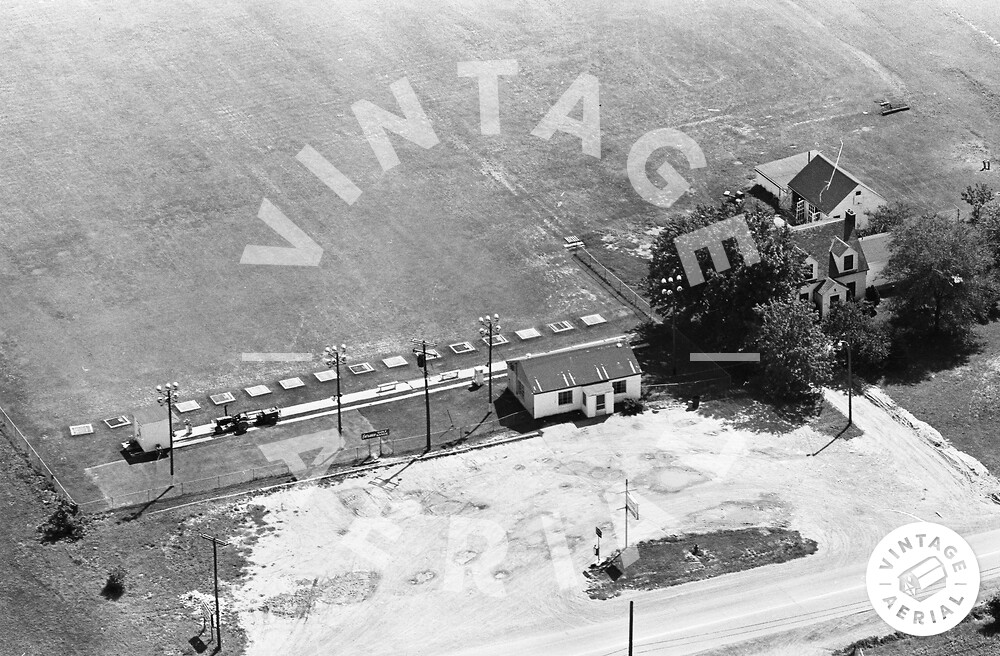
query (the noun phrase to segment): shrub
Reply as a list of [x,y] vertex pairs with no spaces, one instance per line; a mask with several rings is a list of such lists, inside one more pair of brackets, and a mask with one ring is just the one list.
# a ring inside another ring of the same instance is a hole
[[127,570],[122,566],[118,565],[110,570],[104,587],[101,592],[102,596],[110,600],[118,600],[125,592],[125,582],[127,575]]
[[39,526],[38,530],[42,535],[42,542],[51,543],[61,540],[76,541],[82,538],[84,534],[84,528],[79,508],[76,504],[60,497],[56,509],[47,521]]
[[1000,594],[990,599],[986,604],[986,609],[992,619],[992,620],[987,626],[988,633],[992,635],[1000,634]]
[[632,398],[627,398],[622,401],[620,413],[626,416],[631,416],[640,414],[645,411],[645,406],[641,400]]

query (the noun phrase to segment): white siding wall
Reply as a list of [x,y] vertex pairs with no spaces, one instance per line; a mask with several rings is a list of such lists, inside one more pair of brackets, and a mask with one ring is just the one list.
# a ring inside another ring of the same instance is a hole
[[[559,406],[558,401],[558,391],[548,392],[534,395],[533,400],[526,398],[523,403],[533,417],[538,418],[569,412],[575,410],[582,410],[583,395],[580,388],[573,388],[573,404]],[[641,398],[641,375],[635,375],[626,378],[626,393],[614,395],[614,410],[618,410],[618,404],[626,398]],[[605,401],[611,411],[610,405],[612,400],[609,398]],[[526,397],[530,396],[530,389],[526,389]]]

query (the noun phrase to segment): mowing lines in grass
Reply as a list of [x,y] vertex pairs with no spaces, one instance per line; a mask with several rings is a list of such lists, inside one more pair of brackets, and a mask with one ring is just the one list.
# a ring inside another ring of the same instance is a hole
[[403,112],[403,117],[394,114],[367,100],[356,101],[351,107],[360,126],[383,170],[388,171],[399,164],[399,158],[386,133],[387,129],[428,150],[438,144],[439,140],[416,95],[406,77],[390,84],[390,89]]

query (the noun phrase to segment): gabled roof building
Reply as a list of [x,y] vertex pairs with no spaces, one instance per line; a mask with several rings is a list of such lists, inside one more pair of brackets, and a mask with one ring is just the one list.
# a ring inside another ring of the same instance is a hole
[[627,398],[639,398],[641,391],[641,370],[632,349],[621,341],[594,346],[556,351],[538,355],[529,355],[507,361],[508,375],[508,388],[525,408],[536,418],[580,410],[588,417],[614,413],[616,404]]

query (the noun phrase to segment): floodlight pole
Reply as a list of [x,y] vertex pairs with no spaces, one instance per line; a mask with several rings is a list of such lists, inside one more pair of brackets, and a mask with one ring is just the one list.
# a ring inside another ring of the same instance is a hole
[[179,388],[177,381],[163,385],[159,385],[155,388],[157,393],[161,395],[157,400],[160,405],[164,405],[167,409],[170,461],[170,475],[173,480],[174,474],[174,447],[173,442],[174,434],[172,426],[172,411],[175,399],[175,395]]
[[347,361],[346,351],[347,349],[346,344],[341,344],[336,347],[329,346],[324,349],[324,362],[328,367],[335,367],[337,389],[336,390],[337,408],[338,432],[342,434],[341,391],[341,387],[340,364]]
[[670,301],[671,307],[672,349],[672,376],[677,377],[677,343],[676,322],[677,302],[679,294],[684,288],[680,284],[684,278],[678,273],[677,275],[661,279],[661,284],[665,286],[661,289],[661,293],[664,293]]
[[479,321],[481,325],[480,334],[487,339],[488,347],[488,365],[487,369],[488,391],[488,412],[492,411],[492,359],[493,337],[499,334],[501,330],[499,323],[500,316],[495,313],[492,316],[488,313],[484,316],[479,317]]
[[220,540],[216,537],[201,533],[199,536],[212,542],[213,548],[214,593],[215,599],[216,621],[216,652],[221,651],[222,646],[221,623],[218,580],[218,570],[217,549],[218,545],[227,546],[229,543]]
[[846,349],[848,358],[847,362],[848,366],[848,398],[849,402],[848,407],[848,418],[849,420],[848,427],[853,426],[853,385],[852,362],[852,351],[850,342],[846,340],[841,339],[837,344],[838,347]]
[[628,506],[628,481],[626,478],[625,483],[625,528],[624,545],[627,550],[628,544],[628,517],[629,513]]

